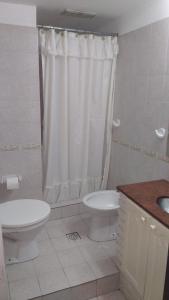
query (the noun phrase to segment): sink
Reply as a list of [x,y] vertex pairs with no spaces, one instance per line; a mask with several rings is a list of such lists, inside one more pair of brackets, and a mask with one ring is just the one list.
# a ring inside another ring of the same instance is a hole
[[169,197],[161,197],[159,198],[158,198],[157,202],[161,209],[166,212],[169,213]]

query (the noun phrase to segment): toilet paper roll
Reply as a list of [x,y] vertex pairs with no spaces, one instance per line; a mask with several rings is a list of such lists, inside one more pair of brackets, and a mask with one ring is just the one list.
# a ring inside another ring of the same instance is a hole
[[6,182],[7,190],[12,190],[19,189],[19,180],[17,176],[8,176],[10,177],[6,177]]

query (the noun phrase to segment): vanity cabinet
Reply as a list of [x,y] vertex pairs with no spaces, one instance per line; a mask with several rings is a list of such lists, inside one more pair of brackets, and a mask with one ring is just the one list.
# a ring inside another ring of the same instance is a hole
[[168,256],[169,234],[169,230],[125,196],[122,193],[120,201],[121,208],[120,209],[119,240],[121,240],[119,243],[121,249],[119,249],[119,265],[121,272],[121,287],[128,300],[163,300],[166,269]]
[[169,234],[169,230],[151,217],[148,220],[149,236],[148,234],[149,241],[148,245],[148,249],[146,275],[145,280],[146,278],[145,291],[144,300],[157,300],[155,299],[162,300],[163,298],[164,288],[166,269],[168,256]]

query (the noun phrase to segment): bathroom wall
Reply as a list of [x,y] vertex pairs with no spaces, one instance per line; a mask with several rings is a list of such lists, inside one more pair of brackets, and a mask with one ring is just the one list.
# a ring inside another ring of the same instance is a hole
[[18,25],[25,26],[36,27],[36,7],[32,5],[24,5],[20,4],[8,3],[0,2],[0,23],[3,24]]
[[0,183],[0,201],[25,197],[42,198],[41,185],[41,143],[40,120],[39,79],[38,52],[38,36],[36,28],[18,26],[4,25],[0,24],[0,177],[10,174],[22,175],[23,179],[19,190],[11,191],[6,191],[6,187]]
[[169,17],[169,1],[167,0],[162,0],[164,1],[158,0],[143,0],[139,2],[141,3],[136,2],[135,4],[133,3],[132,9],[130,8],[122,15],[117,17],[110,21],[110,20],[103,26],[99,29],[103,32],[118,32],[119,35],[135,30],[142,27],[153,23],[164,19],[168,17]]
[[[166,157],[169,153],[168,129],[169,125],[169,18],[165,19],[119,37],[120,53],[118,59],[115,98],[115,105],[114,118],[120,118],[121,122],[121,126],[113,130],[112,140],[113,138],[111,158],[111,165],[109,177],[109,187],[134,182],[164,178],[169,179],[169,161]],[[159,140],[156,136],[154,130],[163,127],[167,130],[167,135],[163,140]]]

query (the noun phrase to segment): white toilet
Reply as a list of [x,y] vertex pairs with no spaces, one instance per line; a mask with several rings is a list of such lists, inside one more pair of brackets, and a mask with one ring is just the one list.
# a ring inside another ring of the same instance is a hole
[[50,214],[50,206],[45,202],[40,200],[30,199],[19,199],[10,201],[0,204],[0,221],[2,228],[4,241],[5,255],[6,263],[9,264],[23,262],[30,260],[38,256],[38,248],[36,238],[40,232],[47,221]]
[[108,190],[106,191],[102,191],[91,193],[87,195],[83,198],[83,203],[87,208],[87,209],[91,216],[90,221],[89,228],[89,232],[88,234],[89,238],[95,241],[106,241],[114,239],[116,239],[117,234],[116,231],[118,217],[119,199],[119,193],[113,190]]

